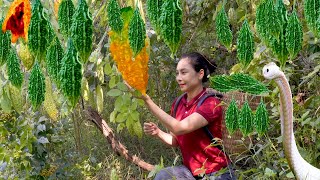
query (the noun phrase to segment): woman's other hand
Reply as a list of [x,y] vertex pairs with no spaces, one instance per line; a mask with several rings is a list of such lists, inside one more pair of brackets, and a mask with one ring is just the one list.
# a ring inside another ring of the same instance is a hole
[[144,124],[144,131],[147,135],[156,136],[159,134],[160,130],[156,124],[151,122],[147,122],[145,123]]

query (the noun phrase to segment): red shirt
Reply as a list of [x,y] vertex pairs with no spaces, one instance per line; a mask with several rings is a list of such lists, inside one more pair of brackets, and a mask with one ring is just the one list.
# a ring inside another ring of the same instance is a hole
[[[223,152],[218,149],[217,147],[209,146],[211,142],[209,137],[205,132],[203,128],[201,128],[186,134],[176,136],[182,155],[183,159],[183,164],[191,171],[194,176],[204,173],[208,174],[219,170],[222,168],[226,167],[228,162]],[[222,138],[221,125],[223,116],[222,107],[218,106],[220,102],[217,98],[213,97],[209,97],[204,101],[200,107],[196,107],[199,99],[206,93],[205,87],[204,90],[191,100],[192,101],[187,102],[187,95],[183,96],[177,108],[176,113],[176,119],[181,121],[188,116],[194,112],[198,113],[204,117],[208,122],[208,126],[210,131],[214,137]],[[171,114],[173,111],[175,102],[174,102],[171,109]]]

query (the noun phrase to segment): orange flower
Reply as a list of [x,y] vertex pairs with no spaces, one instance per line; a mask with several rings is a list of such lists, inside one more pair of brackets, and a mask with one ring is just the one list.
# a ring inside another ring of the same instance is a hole
[[4,32],[10,29],[12,36],[11,43],[15,43],[20,36],[26,40],[27,40],[28,32],[28,28],[30,23],[31,15],[31,6],[29,0],[14,0],[11,5],[4,22],[2,26],[2,31]]

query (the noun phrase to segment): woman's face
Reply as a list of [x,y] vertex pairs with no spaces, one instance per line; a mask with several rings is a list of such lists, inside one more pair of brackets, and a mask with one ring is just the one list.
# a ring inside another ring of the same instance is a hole
[[202,85],[202,81],[203,75],[204,73],[202,68],[199,72],[196,72],[192,65],[190,64],[190,60],[186,58],[182,58],[178,63],[176,70],[176,81],[177,81],[182,92],[190,92],[195,89]]

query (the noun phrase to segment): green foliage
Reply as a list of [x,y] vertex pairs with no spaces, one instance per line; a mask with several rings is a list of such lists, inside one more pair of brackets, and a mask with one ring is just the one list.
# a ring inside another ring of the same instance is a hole
[[[67,37],[70,35],[72,23],[73,20],[72,20],[74,12],[75,12],[75,8],[73,3],[72,0],[62,0],[59,6],[58,15],[58,21],[61,33],[66,37]],[[80,13],[79,11],[78,13]]]
[[144,22],[140,14],[139,9],[140,8],[136,8],[134,12],[133,16],[130,21],[129,26],[129,42],[130,46],[133,51],[133,56],[135,57],[142,49],[145,45],[146,31]]
[[87,62],[92,50],[93,26],[92,16],[87,5],[85,0],[79,0],[78,5],[73,16],[72,21],[71,32],[71,36],[78,53],[79,53],[80,58],[84,64]]
[[172,55],[176,55],[178,48],[180,44],[182,31],[182,11],[180,3],[180,0],[166,0],[161,7],[162,11],[160,18],[160,21],[161,35],[167,45],[170,48]]
[[240,112],[238,123],[239,123],[239,128],[243,135],[246,136],[252,132],[253,132],[254,123],[253,125],[254,120],[254,116],[250,107],[248,101],[245,101],[245,102]]
[[255,119],[254,124],[256,129],[260,136],[267,132],[269,128],[269,117],[268,112],[265,105],[263,101],[262,100],[259,104],[255,114]]
[[16,178],[20,179],[27,178],[28,174],[31,170],[32,166],[30,162],[30,158],[32,155],[32,145],[36,140],[33,134],[33,127],[28,123],[27,119],[16,117],[14,113],[10,114],[5,113],[1,111],[0,114],[0,136],[1,134],[0,142],[1,146],[0,147],[0,177],[5,178],[12,179]]
[[160,17],[162,12],[161,8],[164,1],[162,0],[147,0],[146,4],[147,6],[147,14],[151,24],[155,30],[158,35],[160,35],[161,30],[160,29]]
[[45,78],[37,61],[36,62],[31,70],[31,74],[29,79],[28,94],[29,99],[35,111],[41,105],[44,100],[45,96]]
[[121,17],[120,7],[117,1],[118,0],[111,0],[108,2],[107,9],[108,23],[112,30],[113,31],[120,33],[122,29],[124,24],[124,23]]
[[79,61],[78,55],[74,45],[72,39],[69,38],[66,52],[62,60],[61,70],[60,70],[59,74],[62,92],[68,99],[71,104],[73,108],[77,103],[80,97],[81,88],[81,84],[82,74],[81,69],[82,67]]
[[320,8],[320,1],[318,0],[304,0],[304,14],[308,27],[313,33],[314,35],[319,36],[319,32],[317,28],[317,23],[320,16],[320,12],[319,14]]
[[60,68],[61,70],[62,59],[64,55],[63,49],[58,38],[56,37],[52,43],[48,48],[47,52],[46,59],[47,70],[50,77],[57,85],[60,85],[59,76]]
[[290,58],[293,59],[295,58],[301,49],[302,48],[303,34],[302,30],[302,26],[295,11],[289,16],[288,21],[288,23],[286,28],[286,32],[285,36],[286,44],[287,49],[290,55]]
[[28,31],[28,47],[29,49],[36,58],[40,61],[45,58],[46,49],[49,44],[53,38],[54,34],[52,27],[49,21],[48,22],[44,16],[45,11],[40,1],[41,0],[34,0],[32,6],[32,14],[30,23]]
[[20,64],[20,62],[17,56],[16,51],[12,48],[8,50],[10,51],[6,53],[10,54],[8,55],[7,66],[7,70],[10,82],[11,82],[11,84],[15,86],[20,88],[23,82],[23,75],[21,71]]
[[224,5],[219,12],[216,18],[215,25],[217,36],[217,37],[221,44],[222,44],[229,49],[231,49],[230,48],[232,44],[232,37],[233,39],[232,33],[229,26],[229,21],[226,13],[225,10]]
[[253,58],[253,55],[255,50],[254,43],[253,34],[251,30],[247,20],[245,20],[240,30],[237,41],[237,57],[244,67],[247,67],[250,63]]
[[226,128],[227,128],[229,133],[232,134],[233,134],[236,129],[238,128],[238,122],[239,114],[237,105],[235,100],[233,98],[227,109],[225,114],[225,118]]
[[[10,49],[11,40],[10,33],[8,31],[4,33],[1,30],[0,32],[0,67],[7,62],[9,49]],[[2,27],[3,21],[3,19],[0,19],[0,27]]]

